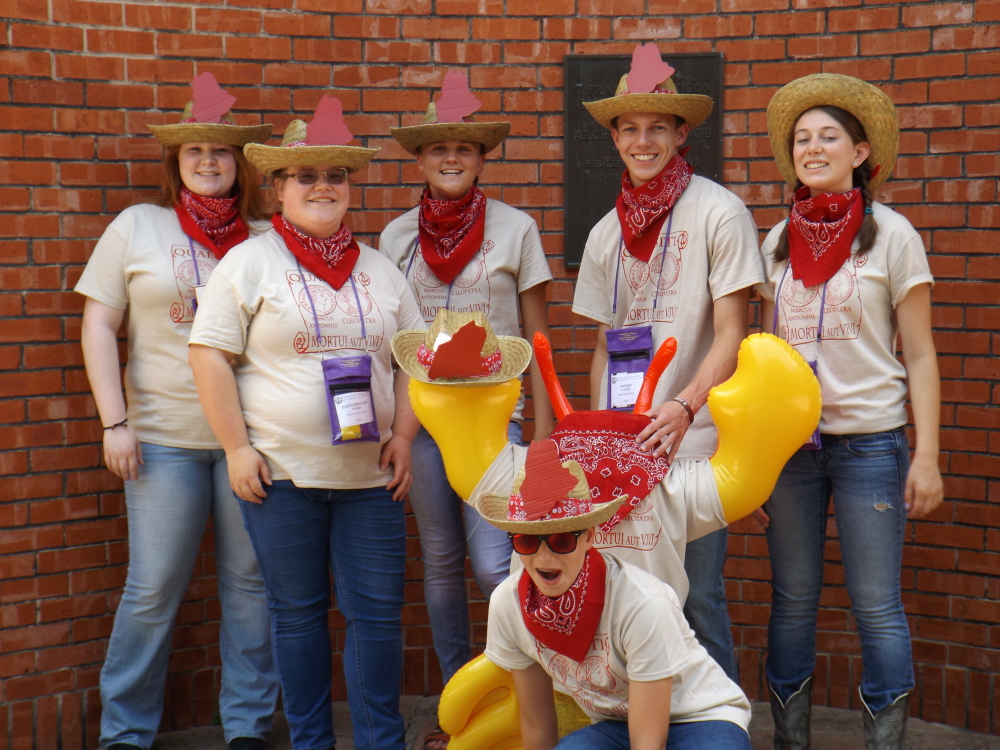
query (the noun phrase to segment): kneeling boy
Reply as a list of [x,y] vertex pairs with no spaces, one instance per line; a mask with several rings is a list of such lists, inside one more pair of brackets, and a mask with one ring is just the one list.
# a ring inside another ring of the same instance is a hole
[[[478,506],[485,519],[508,532],[525,569],[503,581],[490,599],[486,658],[511,673],[518,697],[523,750],[627,748],[657,750],[710,749],[749,750],[750,707],[742,691],[709,656],[685,621],[677,596],[668,585],[640,569],[593,548],[596,526],[612,517],[625,497],[594,507],[582,468],[574,461],[560,463],[554,441],[533,443],[510,498],[484,494]],[[594,723],[558,740],[552,687],[571,696]]]

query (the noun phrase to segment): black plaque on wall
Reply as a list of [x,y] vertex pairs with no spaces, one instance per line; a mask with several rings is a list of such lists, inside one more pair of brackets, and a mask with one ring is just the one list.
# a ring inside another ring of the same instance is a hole
[[[608,130],[598,125],[582,103],[613,96],[621,76],[629,72],[631,55],[569,55],[564,57],[564,186],[565,205],[564,216],[564,261],[567,268],[579,267],[588,234],[597,221],[613,208],[619,193],[624,166]],[[680,94],[704,94],[712,97],[715,106],[706,121],[688,136],[686,144],[690,149],[686,156],[697,174],[720,182],[722,161],[723,57],[722,52],[664,55],[664,60],[676,69],[672,77]]]

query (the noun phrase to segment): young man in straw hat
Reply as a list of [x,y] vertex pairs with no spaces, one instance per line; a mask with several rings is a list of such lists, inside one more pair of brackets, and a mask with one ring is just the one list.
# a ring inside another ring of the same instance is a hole
[[[583,470],[575,461],[560,462],[555,442],[547,440],[532,444],[509,497],[485,494],[478,506],[486,519],[509,535],[524,567],[497,587],[490,604],[486,658],[512,674],[520,709],[521,737],[525,750],[625,748],[749,750],[749,704],[739,687],[729,679],[697,641],[683,616],[678,598],[671,588],[651,575],[593,547],[598,526],[609,519],[625,501],[625,495],[595,508]],[[594,723],[558,740],[553,687],[571,696]]]
[[[670,336],[678,340],[678,355],[661,378],[649,414],[654,420],[637,438],[645,449],[674,459],[707,459],[714,452],[718,435],[704,406],[709,390],[734,372],[739,345],[747,332],[747,309],[751,288],[762,279],[754,221],[739,197],[710,180],[694,175],[681,150],[691,130],[701,124],[714,106],[708,96],[678,94],[670,76],[673,72],[652,43],[636,47],[630,73],[622,78],[615,96],[585,105],[599,123],[609,129],[626,167],[617,206],[593,228],[586,244],[572,310],[598,323],[598,341],[591,367],[591,408],[631,408],[648,353]],[[691,584],[684,612],[700,640],[733,680],[737,673],[723,580],[727,535],[723,528],[687,546],[685,568]],[[623,341],[643,336],[647,349],[638,352]],[[619,357],[632,364],[621,369]],[[655,543],[645,551],[657,555]]]

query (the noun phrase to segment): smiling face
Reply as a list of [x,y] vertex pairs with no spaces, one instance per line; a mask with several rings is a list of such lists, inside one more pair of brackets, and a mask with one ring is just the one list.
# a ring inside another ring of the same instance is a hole
[[573,585],[582,569],[587,551],[592,547],[596,536],[596,527],[591,527],[578,537],[576,549],[572,552],[565,554],[554,554],[544,541],[533,555],[518,555],[532,580],[541,592],[547,596],[554,598],[564,593]]
[[612,138],[629,172],[633,187],[641,187],[657,176],[678,152],[679,148],[684,144],[690,128],[685,121],[678,125],[674,115],[654,113],[626,113],[618,117],[612,132]]
[[483,169],[485,157],[480,143],[453,140],[444,142],[427,144],[422,147],[417,158],[417,166],[429,186],[431,197],[437,200],[456,200],[466,195]]
[[234,147],[228,144],[210,143],[189,143],[180,145],[178,153],[178,163],[181,180],[187,189],[200,196],[218,198],[228,197],[236,180],[237,172]]
[[855,143],[842,125],[828,113],[816,108],[805,111],[797,120],[792,138],[792,157],[797,177],[802,184],[809,188],[812,197],[827,193],[841,194],[853,189],[853,170],[867,158],[870,152],[868,142]]
[[323,172],[336,172],[340,167],[318,165],[307,167],[292,167],[287,169],[285,175],[273,178],[273,184],[277,199],[281,205],[281,212],[287,221],[306,235],[321,239],[326,238],[338,231],[349,206],[349,182],[345,180],[342,184],[332,185],[323,177],[311,185],[302,185],[293,177],[299,169]]

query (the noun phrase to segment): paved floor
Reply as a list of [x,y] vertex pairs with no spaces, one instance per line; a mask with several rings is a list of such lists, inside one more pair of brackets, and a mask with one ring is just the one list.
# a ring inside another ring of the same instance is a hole
[[[906,750],[1000,750],[1000,737],[978,734],[945,726],[911,719],[908,723]],[[813,713],[812,750],[851,750],[864,748],[860,714],[852,711],[815,707]],[[401,709],[408,726],[407,748],[421,750],[423,737],[435,724],[437,697],[403,696]],[[225,750],[221,727],[204,727],[159,735],[152,750]],[[767,704],[754,703],[751,736],[754,750],[771,750],[773,725]],[[346,701],[334,704],[334,719],[338,750],[354,750]],[[268,750],[291,750],[287,726],[280,715],[268,741]]]

